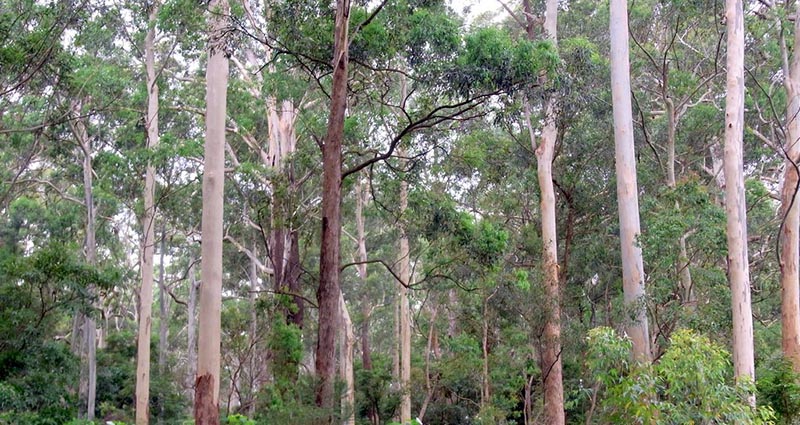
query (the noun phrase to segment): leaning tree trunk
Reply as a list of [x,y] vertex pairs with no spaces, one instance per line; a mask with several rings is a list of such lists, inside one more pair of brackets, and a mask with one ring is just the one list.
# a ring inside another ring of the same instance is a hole
[[[139,297],[140,308],[139,315],[137,346],[137,362],[135,402],[137,425],[145,425],[149,423],[150,348],[152,313],[154,270],[154,245],[155,207],[154,203],[155,181],[155,171],[153,165],[148,161],[145,174],[144,191],[144,201],[143,232],[141,266],[142,282]],[[145,118],[147,134],[147,149],[155,149],[159,141],[158,116],[159,107],[158,86],[156,79],[155,56],[155,24],[159,8],[154,4],[150,7],[149,20],[149,27],[145,40],[145,64],[148,99],[147,114]]]
[[202,285],[200,289],[198,356],[194,411],[196,425],[219,424],[220,347],[221,337],[221,301],[223,234],[224,155],[228,72],[229,66],[226,48],[227,17],[229,8],[227,0],[212,0],[208,6],[211,11],[206,84],[206,136],[204,157],[201,262]]
[[614,123],[618,205],[620,225],[620,236],[622,256],[624,301],[629,318],[626,324],[626,331],[633,343],[633,356],[635,360],[645,363],[651,361],[648,322],[645,305],[645,295],[642,251],[638,241],[640,230],[636,168],[634,150],[630,80],[627,5],[627,0],[610,0],[611,65],[612,97]]
[[[733,355],[734,375],[737,381],[744,379],[754,380],[754,352],[747,240],[746,208],[745,201],[743,167],[744,85],[744,17],[742,0],[726,0],[726,13],[728,30],[727,39],[727,71],[725,129],[724,170],[726,187],[725,194],[725,206],[727,217],[728,273],[731,292],[733,331]],[[752,394],[749,401],[754,405],[756,396]]]
[[[798,190],[798,161],[800,161],[800,103],[800,43],[800,19],[795,19],[794,28],[794,49],[791,64],[785,63],[786,86],[788,101],[786,117],[786,131],[784,171],[784,182],[781,193],[781,202],[784,219],[781,229],[781,258],[782,314],[782,347],[784,356],[791,362],[795,372],[800,372],[800,276],[798,269],[800,259],[800,201],[796,194]],[[800,14],[800,2],[795,8]]]
[[347,95],[348,53],[348,30],[350,6],[350,0],[337,0],[333,58],[333,81],[330,111],[327,132],[323,148],[322,229],[320,256],[320,279],[317,293],[318,307],[318,336],[315,355],[315,368],[318,380],[315,397],[316,405],[326,411],[317,422],[328,425],[333,408],[333,387],[335,376],[335,343],[337,331],[336,325],[339,314],[339,297],[341,218],[342,147]]

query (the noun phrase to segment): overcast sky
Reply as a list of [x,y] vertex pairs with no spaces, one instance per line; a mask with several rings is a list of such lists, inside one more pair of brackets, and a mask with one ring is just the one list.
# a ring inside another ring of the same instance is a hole
[[476,17],[485,12],[490,11],[502,12],[505,14],[500,3],[496,0],[450,0],[451,7],[460,14],[462,13],[465,7],[470,6],[470,14],[466,17],[468,22],[470,22]]

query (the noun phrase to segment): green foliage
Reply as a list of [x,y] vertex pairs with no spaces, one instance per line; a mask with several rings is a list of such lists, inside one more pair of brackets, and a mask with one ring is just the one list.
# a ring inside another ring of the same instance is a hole
[[455,17],[430,8],[418,8],[409,18],[409,30],[407,36],[407,56],[410,65],[415,67],[433,63],[437,60],[452,58],[455,53],[459,50],[461,41],[460,36],[460,23]]
[[248,418],[246,416],[238,414],[228,415],[223,421],[223,424],[228,425],[256,425],[256,421]]
[[480,29],[466,37],[464,52],[458,59],[459,72],[458,76],[457,89],[462,95],[477,89],[513,91],[519,84],[538,85],[538,75],[553,73],[560,62],[557,51],[551,42],[547,41],[533,43],[526,40],[513,41],[508,33],[498,28],[489,27]]
[[400,401],[400,394],[391,387],[392,379],[391,358],[377,353],[372,358],[373,364],[371,369],[364,369],[362,364],[356,365],[355,374],[356,402],[355,410],[358,416],[365,417],[370,410],[374,410],[381,419],[391,418],[398,409]]
[[782,423],[789,424],[795,423],[800,416],[800,374],[794,372],[790,361],[780,357],[768,362],[758,369],[756,374],[758,378],[757,385],[758,394],[757,399],[759,403],[771,407]]
[[774,418],[772,410],[766,407],[752,408],[747,404],[747,394],[754,390],[751,383],[730,384],[731,367],[728,353],[705,337],[688,330],[679,330],[672,334],[669,346],[659,361],[653,365],[637,365],[630,362],[630,340],[618,337],[611,328],[595,328],[590,331],[588,339],[589,347],[586,361],[596,383],[594,390],[598,407],[596,420],[603,421],[650,424],[697,423],[708,424],[715,423],[770,424]]
[[277,391],[281,393],[290,392],[297,379],[297,368],[303,353],[303,346],[301,340],[301,330],[294,324],[285,322],[284,318],[277,316],[272,325],[269,346],[273,354],[273,373],[275,377],[274,385]]

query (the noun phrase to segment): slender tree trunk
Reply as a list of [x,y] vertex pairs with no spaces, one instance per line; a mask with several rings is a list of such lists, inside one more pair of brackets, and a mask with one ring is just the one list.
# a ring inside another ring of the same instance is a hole
[[[286,181],[276,180],[276,184],[284,183],[288,185],[289,191],[280,190],[273,186],[271,220],[272,228],[270,235],[270,259],[273,266],[274,286],[278,293],[292,292],[291,286],[296,283],[293,276],[300,274],[293,273],[299,264],[292,264],[293,243],[294,237],[291,228],[291,208],[286,193],[292,190],[293,178],[291,167],[287,167],[287,159],[296,149],[295,123],[298,112],[291,101],[284,101],[277,105],[274,97],[267,100],[268,107],[269,135],[269,151],[267,156],[268,166],[274,168],[276,175],[283,175],[287,177]],[[293,297],[294,308],[284,308],[284,315],[287,323],[292,322],[294,315],[303,307],[297,304],[299,297]]]
[[[288,285],[289,291],[294,294],[300,294],[302,289],[301,286],[300,277],[302,272],[300,260],[299,243],[299,230],[292,230],[290,236],[290,242],[291,244],[289,256],[288,275],[289,280]],[[293,296],[295,308],[289,315],[289,322],[295,324],[299,329],[303,329],[304,323],[304,301],[302,297],[298,296]]]
[[[782,321],[782,347],[784,356],[791,362],[795,372],[800,372],[800,276],[798,269],[800,259],[800,199],[796,194],[798,190],[798,163],[800,159],[800,98],[800,19],[795,19],[794,28],[794,50],[790,65],[784,52],[786,86],[788,101],[786,120],[786,131],[784,171],[784,182],[781,193],[781,209],[784,219],[781,229],[781,265],[782,307],[781,311]],[[800,14],[800,2],[796,6],[796,11]],[[783,46],[785,52],[785,42]]]
[[[409,307],[408,287],[411,283],[410,256],[409,242],[405,222],[405,215],[408,204],[408,184],[405,180],[400,182],[400,205],[399,214],[401,218],[398,262],[399,266],[399,276],[400,280],[398,288],[399,336],[399,381],[401,390],[400,409],[400,424],[411,422],[411,390],[410,386],[411,354],[410,309]],[[400,149],[399,155],[404,157],[404,153]]]
[[[366,247],[366,243],[365,222],[363,214],[366,192],[360,177],[356,181],[356,195],[355,218],[356,223],[358,260],[361,264],[357,266],[358,273],[362,284],[366,289],[368,274],[367,266],[366,262],[368,258]],[[363,324],[361,330],[362,358],[362,365],[365,370],[372,370],[372,365],[369,337],[369,325],[371,313],[370,301],[366,291],[363,291],[362,306]]]
[[[154,202],[155,180],[155,171],[153,165],[148,162],[145,175],[144,200],[143,232],[141,266],[142,282],[139,296],[140,304],[137,345],[136,402],[136,425],[145,425],[149,424],[149,413],[150,357],[150,348],[152,313],[154,270],[154,245],[155,207]],[[154,4],[150,7],[149,20],[149,28],[145,38],[145,67],[147,79],[148,101],[147,114],[145,118],[147,129],[147,149],[155,149],[159,141],[158,117],[159,103],[155,64],[155,24],[159,8]]]
[[[676,174],[675,170],[676,158],[676,134],[678,119],[673,100],[667,93],[669,71],[665,68],[664,75],[662,98],[665,105],[665,112],[667,116],[667,149],[668,153],[667,168],[667,186],[673,189],[676,187]],[[682,302],[692,310],[695,303],[691,273],[686,241],[686,235],[682,235],[679,239],[679,252],[676,270],[678,274],[681,287]],[[680,206],[676,201],[676,207]]]
[[[162,234],[160,246],[159,279],[159,328],[158,363],[159,373],[163,375],[166,371],[167,361],[167,356],[169,348],[169,305],[168,290],[165,278],[166,229],[162,229]],[[160,416],[164,412],[159,412]]]
[[341,333],[340,370],[341,379],[345,384],[344,393],[341,402],[341,412],[343,419],[343,424],[348,425],[355,425],[355,395],[354,372],[353,364],[354,360],[354,351],[355,337],[352,322],[343,296],[340,292],[340,303],[342,334]]
[[250,380],[249,399],[247,405],[247,413],[251,417],[255,414],[255,398],[259,388],[260,375],[262,362],[260,352],[256,347],[258,340],[258,317],[257,306],[259,285],[258,282],[258,269],[256,259],[257,245],[253,241],[253,257],[251,257],[248,267],[248,275],[250,287],[249,298],[251,312],[250,323],[250,329],[248,339],[250,350],[249,362]]
[[226,36],[229,8],[227,0],[212,0],[209,5],[210,12],[210,36],[206,77],[206,137],[204,158],[201,261],[202,285],[200,289],[198,356],[194,411],[196,425],[219,424],[220,351],[221,333],[221,302],[223,234],[224,156],[227,89],[229,63],[226,51]]
[[[355,213],[358,261],[362,263],[357,266],[358,273],[362,284],[364,288],[361,301],[361,308],[363,320],[360,332],[362,363],[363,370],[372,370],[372,363],[369,332],[370,328],[370,322],[372,310],[369,297],[366,289],[368,274],[367,266],[366,262],[368,258],[366,246],[366,241],[365,222],[363,212],[367,194],[364,184],[359,176],[356,180],[355,188],[356,192],[356,200]],[[376,407],[370,403],[367,409],[367,416],[370,424],[377,425],[379,421]]]
[[424,420],[425,414],[434,394],[435,388],[431,378],[430,368],[431,360],[431,353],[435,351],[434,347],[436,343],[436,326],[435,326],[438,310],[438,304],[434,298],[432,301],[433,305],[431,308],[430,324],[428,334],[425,356],[425,376],[426,394],[417,417],[420,421]]
[[[530,117],[529,104],[525,104],[528,130],[537,159],[537,172],[540,191],[540,205],[542,221],[543,263],[544,285],[547,300],[546,311],[546,321],[542,338],[542,360],[545,420],[548,424],[561,425],[565,423],[561,353],[561,334],[560,307],[561,299],[558,258],[556,219],[556,201],[552,173],[552,166],[555,145],[558,135],[557,123],[559,111],[557,106],[558,100],[554,93],[545,100],[545,112],[541,143],[537,149],[535,136]],[[558,0],[547,0],[544,28],[548,38],[557,45],[557,32]],[[533,27],[533,15],[526,15],[529,29]],[[531,10],[529,0],[525,0],[524,9]],[[533,39],[532,31],[528,30],[529,38]]]
[[453,287],[448,292],[448,301],[449,307],[447,311],[448,319],[448,329],[447,336],[450,338],[454,338],[458,331],[457,317],[455,309],[457,308],[458,304],[458,299],[456,291]]
[[339,294],[341,219],[342,147],[347,95],[348,51],[348,36],[350,0],[337,0],[333,60],[333,80],[330,112],[327,132],[323,149],[322,233],[320,259],[320,279],[317,295],[319,311],[318,337],[315,355],[315,369],[318,380],[315,398],[316,405],[327,411],[318,422],[326,425],[331,422],[330,414],[333,408],[333,388],[335,372],[334,362],[337,318],[339,317]]
[[197,366],[197,349],[196,338],[197,330],[196,317],[197,295],[200,283],[196,278],[195,266],[191,265],[189,271],[189,293],[187,307],[187,362],[188,366],[187,383],[187,388],[190,389],[188,398],[194,405],[194,389]]
[[489,343],[488,339],[489,335],[489,318],[488,305],[489,299],[493,296],[489,296],[483,301],[482,328],[482,368],[481,391],[481,401],[480,406],[482,410],[490,404],[491,404],[491,385],[489,369]]
[[555,100],[549,99],[546,105],[546,122],[543,132],[542,142],[537,151],[538,176],[541,194],[541,203],[544,276],[547,301],[547,321],[544,328],[543,341],[542,370],[546,371],[544,377],[544,392],[545,422],[556,425],[565,423],[562,375],[560,307],[561,297],[559,281],[559,269],[557,256],[556,201],[552,178],[552,165],[554,146],[557,135],[553,104]]
[[[82,142],[84,153],[84,190],[87,218],[85,247],[87,264],[94,266],[96,263],[95,210],[93,196],[93,173],[91,141],[85,133],[85,127],[83,127],[85,137]],[[96,329],[95,320],[90,316],[85,316],[83,334],[84,340],[84,348],[87,382],[86,392],[87,420],[94,420],[96,395]],[[90,294],[94,294],[94,288],[90,288]]]
[[[158,355],[158,372],[163,376],[167,371],[167,362],[169,346],[169,307],[168,290],[165,277],[166,228],[162,228],[162,234],[160,246],[159,277],[159,332]],[[164,411],[164,399],[162,398],[159,404],[160,408],[157,413],[158,423],[163,423]]]
[[[71,129],[79,144],[83,157],[83,168],[84,202],[86,210],[85,242],[84,246],[86,262],[93,267],[96,263],[95,209],[93,195],[93,170],[92,157],[93,149],[86,125],[80,117],[82,105],[80,101],[74,100],[71,104],[73,119],[70,123]],[[95,320],[89,315],[77,314],[75,328],[80,330],[80,352],[81,364],[79,386],[79,417],[94,420],[96,393],[96,327]],[[95,288],[91,285],[86,289],[92,301],[92,307],[94,307]]]
[[627,0],[611,0],[610,8],[611,62],[612,97],[614,121],[617,191],[620,222],[620,236],[622,256],[624,299],[629,318],[626,325],[626,331],[633,343],[633,358],[644,363],[652,361],[646,310],[642,250],[637,240],[640,234],[637,179],[634,149],[629,64]]
[[[754,380],[754,353],[747,239],[747,230],[743,167],[744,73],[744,17],[742,0],[726,0],[727,42],[727,76],[726,95],[724,168],[726,189],[725,202],[727,218],[728,274],[731,291],[733,331],[733,353],[734,375],[737,381],[744,379]],[[755,406],[755,395],[751,394],[749,402]]]

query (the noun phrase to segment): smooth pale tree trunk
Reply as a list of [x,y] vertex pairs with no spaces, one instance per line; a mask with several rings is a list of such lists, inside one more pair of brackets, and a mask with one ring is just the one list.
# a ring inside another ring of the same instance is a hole
[[194,415],[196,425],[219,424],[220,349],[221,335],[221,301],[223,234],[224,155],[227,89],[229,66],[226,50],[226,36],[229,8],[227,0],[212,0],[208,6],[211,13],[209,18],[210,30],[206,79],[206,135],[204,159],[203,188],[201,266],[202,285],[200,289],[199,324],[197,374],[195,389]]
[[640,234],[637,179],[634,148],[630,80],[627,5],[627,0],[610,0],[610,38],[612,98],[614,123],[616,172],[622,260],[624,301],[627,312],[626,332],[633,342],[633,356],[635,360],[644,363],[650,362],[652,357],[650,348],[648,322],[645,305],[645,294],[642,250],[637,240]]
[[[74,100],[71,105],[74,119],[70,123],[71,129],[79,144],[83,157],[84,203],[86,210],[85,245],[84,244],[86,262],[93,267],[96,263],[96,225],[93,192],[93,168],[92,157],[93,149],[85,122],[80,118],[82,105],[80,101]],[[77,320],[76,328],[80,328],[80,352],[81,364],[79,386],[79,416],[91,421],[94,419],[96,395],[96,327],[95,320],[90,316],[79,314]],[[87,290],[90,297],[94,297],[95,289],[91,285]]]
[[328,425],[331,421],[331,415],[333,408],[333,390],[335,374],[335,345],[339,313],[340,275],[341,202],[342,164],[342,146],[347,97],[348,55],[348,40],[350,5],[350,0],[337,0],[336,10],[333,61],[333,78],[330,111],[327,130],[323,148],[322,222],[320,258],[320,279],[317,294],[318,308],[318,336],[315,353],[315,369],[318,381],[315,393],[315,404],[325,411],[318,423]]
[[458,332],[457,315],[456,309],[458,305],[458,298],[455,288],[448,289],[448,307],[447,311],[448,321],[447,337],[451,339],[455,337]]
[[[408,204],[408,184],[405,180],[400,182],[400,205],[399,214],[401,218],[400,225],[399,255],[398,262],[399,267],[398,298],[399,332],[399,381],[401,390],[400,407],[400,424],[411,422],[411,390],[410,386],[411,354],[410,309],[409,307],[408,287],[411,283],[410,254],[409,242],[405,220],[405,215]],[[401,157],[405,156],[403,151],[399,149],[398,153]]]
[[[166,372],[168,349],[169,351],[169,322],[170,308],[168,294],[168,289],[165,278],[166,230],[162,228],[162,235],[160,245],[159,278],[159,322],[158,367],[161,374]],[[159,412],[160,416],[163,412]]]
[[[791,362],[795,372],[800,372],[800,275],[797,270],[800,260],[800,200],[796,196],[798,185],[798,161],[800,161],[800,50],[800,19],[795,19],[794,28],[794,50],[790,64],[786,63],[784,72],[788,103],[786,119],[786,131],[784,171],[784,182],[781,192],[781,202],[784,219],[781,229],[781,264],[782,307],[781,311],[782,325],[782,346],[784,357]],[[800,13],[800,2],[795,8]]]
[[[552,94],[545,101],[544,125],[540,144],[537,149],[535,136],[530,117],[529,105],[525,104],[528,130],[537,159],[537,174],[540,192],[541,225],[543,249],[543,271],[545,294],[547,299],[546,312],[546,320],[542,336],[541,368],[543,372],[544,410],[545,420],[548,424],[561,425],[565,423],[561,353],[561,296],[559,274],[556,220],[556,201],[552,173],[552,165],[556,140],[558,136],[557,120],[559,114],[556,95]],[[548,39],[557,45],[557,32],[558,0],[547,0],[544,26]],[[533,16],[526,15],[530,29],[533,25],[531,21]],[[525,0],[525,9],[530,10],[529,0]],[[530,31],[529,38],[533,39]]]
[[[91,140],[86,136],[85,141],[84,176],[85,200],[87,211],[86,242],[86,263],[94,267],[96,263],[95,210],[93,196],[93,173]],[[83,331],[86,360],[86,372],[87,378],[86,399],[87,413],[86,418],[90,421],[94,420],[95,411],[97,374],[96,373],[96,329],[95,320],[90,316],[86,316]],[[94,288],[90,288],[90,294],[94,294]]]
[[[431,378],[431,373],[430,369],[431,361],[431,353],[437,353],[436,344],[436,320],[438,312],[438,304],[435,298],[431,300],[430,322],[425,354],[425,382],[426,394],[419,411],[417,417],[420,421],[424,420],[428,407],[433,397],[435,388]],[[434,354],[437,359],[438,355]]]
[[[155,183],[155,167],[148,161],[145,172],[144,192],[143,196],[144,200],[143,232],[141,264],[142,281],[139,296],[139,317],[137,341],[137,364],[135,398],[136,425],[145,425],[149,423],[150,347],[153,297],[154,267],[154,247],[155,207],[154,203]],[[158,115],[159,111],[159,97],[155,64],[155,24],[159,8],[154,4],[149,13],[149,27],[145,39],[145,65],[148,102],[145,120],[147,135],[147,149],[155,149],[159,141]]]
[[355,425],[355,395],[354,372],[353,361],[354,363],[354,351],[355,337],[352,322],[343,296],[340,292],[341,329],[342,327],[340,350],[340,379],[345,383],[344,392],[341,401],[341,414],[343,419],[342,423],[346,425]]
[[[734,375],[737,381],[744,379],[754,380],[754,350],[747,239],[747,229],[743,166],[744,84],[744,17],[742,0],[726,0],[727,44],[727,68],[725,128],[724,167],[726,189],[725,194],[725,208],[727,216],[728,274],[731,292],[733,331],[733,357]],[[749,400],[751,404],[755,405],[755,395],[751,394]]]
[[197,366],[197,346],[196,341],[197,329],[196,318],[197,296],[198,290],[201,282],[196,279],[195,265],[191,265],[189,271],[189,293],[187,305],[187,362],[188,366],[187,381],[187,388],[190,389],[188,397],[192,404],[194,403],[194,389]]

